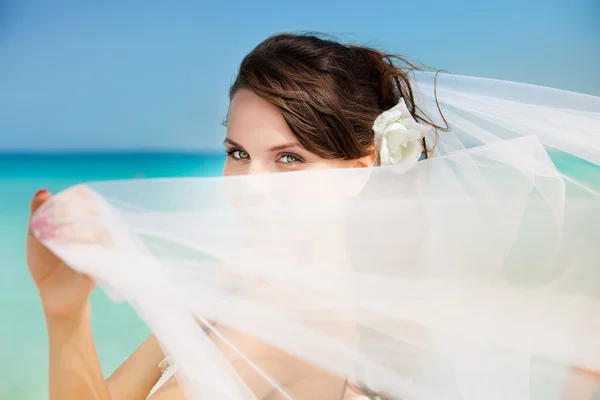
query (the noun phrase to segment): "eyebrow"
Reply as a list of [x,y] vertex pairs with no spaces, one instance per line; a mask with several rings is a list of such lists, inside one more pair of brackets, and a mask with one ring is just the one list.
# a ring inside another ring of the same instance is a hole
[[[294,148],[302,148],[302,146],[298,143],[290,143],[288,144],[284,144],[276,146],[273,147],[269,149],[270,152],[274,152],[279,151],[286,150]],[[236,142],[228,138],[224,139],[224,144],[227,143],[231,145],[236,147],[243,148],[243,146],[242,146]]]

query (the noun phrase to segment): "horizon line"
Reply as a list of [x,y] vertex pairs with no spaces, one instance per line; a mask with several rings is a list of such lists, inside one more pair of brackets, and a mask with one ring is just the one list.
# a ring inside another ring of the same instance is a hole
[[82,149],[50,150],[27,150],[23,149],[13,150],[4,150],[0,149],[0,157],[5,156],[69,156],[92,155],[221,155],[223,150],[211,149],[194,150],[178,149],[119,149],[102,149],[98,150]]

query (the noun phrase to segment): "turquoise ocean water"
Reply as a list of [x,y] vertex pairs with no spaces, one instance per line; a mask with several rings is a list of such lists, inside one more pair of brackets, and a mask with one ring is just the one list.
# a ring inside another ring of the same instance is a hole
[[[87,155],[46,155],[42,156],[22,155],[0,155],[0,281],[0,400],[37,400],[47,398],[47,342],[44,321],[38,296],[28,274],[24,258],[26,229],[29,203],[32,196],[41,187],[55,193],[78,183],[95,180],[163,177],[174,176],[217,176],[221,174],[224,159],[223,155],[149,154],[121,154]],[[126,305],[112,303],[99,289],[92,296],[94,333],[102,365],[106,374],[111,373],[118,365],[148,335],[148,331],[133,311]]]
[[[223,155],[143,154],[103,154],[105,155],[0,156],[0,270],[0,399],[36,400],[47,398],[47,343],[45,326],[38,297],[27,271],[24,258],[24,243],[30,198],[39,188],[46,188],[54,193],[79,183],[96,180],[163,177],[216,176],[221,174],[224,159]],[[92,296],[94,333],[102,365],[106,374],[111,373],[137,346],[149,333],[145,326],[127,305],[113,303],[98,289]],[[600,189],[600,168],[559,154],[554,154],[553,159],[560,169],[572,176],[583,177]]]

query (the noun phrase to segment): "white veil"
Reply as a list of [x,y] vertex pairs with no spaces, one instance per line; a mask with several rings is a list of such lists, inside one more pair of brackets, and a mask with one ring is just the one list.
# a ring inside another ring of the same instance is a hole
[[[394,399],[445,399],[478,400],[562,399],[567,373],[573,368],[600,372],[600,98],[531,85],[451,75],[433,75],[421,72],[415,76],[418,105],[442,125],[434,96],[453,131],[439,133],[435,156],[410,167],[400,166],[216,178],[182,178],[93,182],[61,193],[42,209],[58,201],[82,202],[100,212],[51,221],[59,229],[91,230],[93,240],[45,240],[45,244],[75,269],[93,276],[116,301],[128,301],[143,318],[179,369],[177,377],[191,399],[261,399],[244,381],[250,370],[283,398],[293,398],[281,367],[259,357],[248,343],[268,345],[296,360],[288,367],[300,376],[304,362],[334,380],[349,381]],[[324,386],[303,399],[339,400],[339,393]]]

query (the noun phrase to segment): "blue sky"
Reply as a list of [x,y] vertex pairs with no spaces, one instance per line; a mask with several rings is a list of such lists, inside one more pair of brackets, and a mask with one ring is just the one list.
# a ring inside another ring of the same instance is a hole
[[408,56],[432,66],[455,73],[506,79],[545,85],[600,95],[600,3],[596,0],[505,0],[501,1],[381,0],[370,4],[361,0],[330,1],[326,0],[278,1],[243,0],[170,2],[117,0],[87,1],[0,0],[0,151],[199,150],[220,148],[224,133],[221,123],[227,109],[227,91],[242,57],[269,34],[285,31],[314,30],[334,34],[345,40],[355,40]]

